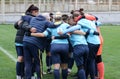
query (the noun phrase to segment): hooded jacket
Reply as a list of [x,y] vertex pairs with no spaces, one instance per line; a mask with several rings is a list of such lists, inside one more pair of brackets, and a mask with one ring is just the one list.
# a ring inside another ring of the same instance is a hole
[[30,15],[26,15],[21,17],[22,23],[21,22],[19,26],[17,21],[14,25],[14,26],[17,30],[16,36],[15,39],[15,43],[17,43],[22,44],[23,42],[23,38],[26,30],[27,31],[32,27],[29,26],[30,20],[31,20],[33,16],[29,14]]
[[[30,22],[30,26],[36,28],[38,33],[39,31],[41,33],[45,31],[47,27],[51,27],[52,25],[52,23],[48,22],[44,16],[40,15],[39,16],[32,18]],[[25,35],[23,41],[26,42],[36,45],[38,48],[41,48],[39,49],[43,51],[44,46],[46,38],[41,37],[43,38],[38,37],[28,36]]]

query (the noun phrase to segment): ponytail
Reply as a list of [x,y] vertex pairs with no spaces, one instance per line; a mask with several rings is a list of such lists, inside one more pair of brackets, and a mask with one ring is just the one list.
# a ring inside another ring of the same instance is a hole
[[35,7],[33,3],[32,5],[29,6],[25,13],[25,14],[29,14],[33,12],[31,11],[38,10],[40,9],[36,6]]
[[84,11],[83,13],[84,9],[82,8],[80,8],[79,11],[81,15],[84,15]]
[[82,12],[85,10],[82,8],[80,8],[79,11]]

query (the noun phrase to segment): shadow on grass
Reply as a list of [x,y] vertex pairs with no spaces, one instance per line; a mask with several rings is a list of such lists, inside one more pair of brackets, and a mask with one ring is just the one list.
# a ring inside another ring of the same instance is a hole
[[[53,74],[45,74],[43,77],[43,79],[54,79],[54,78]],[[74,79],[73,76],[74,75],[76,74],[74,73],[72,73],[68,75],[68,79]]]

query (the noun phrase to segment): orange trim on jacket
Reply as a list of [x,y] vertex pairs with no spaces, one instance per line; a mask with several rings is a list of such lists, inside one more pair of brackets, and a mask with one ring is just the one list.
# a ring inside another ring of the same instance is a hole
[[100,45],[98,50],[97,55],[101,55],[102,53],[103,42],[103,38],[100,31],[100,30],[99,26],[97,29],[100,34],[99,36],[100,40]]
[[85,18],[92,21],[96,21],[96,17],[92,15],[89,14],[85,14]]

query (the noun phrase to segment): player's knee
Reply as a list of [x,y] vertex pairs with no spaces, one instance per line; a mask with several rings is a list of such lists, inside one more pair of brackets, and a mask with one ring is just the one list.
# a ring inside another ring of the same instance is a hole
[[78,70],[84,69],[84,65],[80,65],[79,67],[78,65]]
[[96,57],[96,63],[98,63],[102,62],[102,58],[100,54],[99,56]]
[[51,56],[51,53],[49,52],[46,53],[47,56]]
[[60,64],[54,64],[54,69],[59,69],[60,68]]
[[17,62],[18,61],[19,62],[23,62],[23,56],[18,56]]
[[68,67],[68,65],[66,64],[61,64],[61,68],[63,69],[67,69]]

